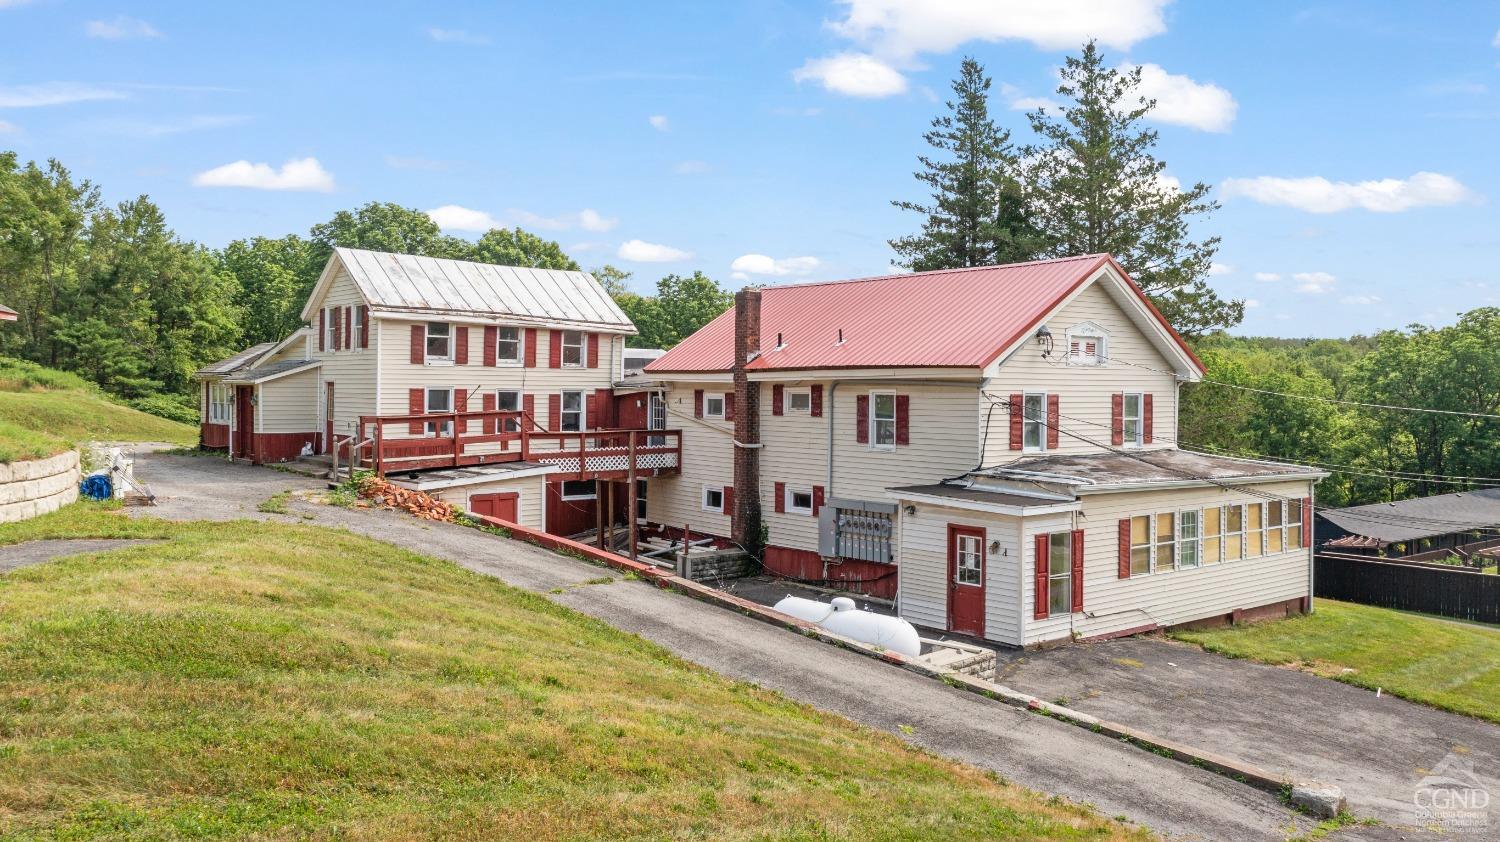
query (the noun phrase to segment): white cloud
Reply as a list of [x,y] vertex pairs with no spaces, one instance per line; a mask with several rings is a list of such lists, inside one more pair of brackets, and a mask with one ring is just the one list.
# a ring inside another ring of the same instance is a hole
[[648,117],[649,124],[656,130],[664,132],[669,130],[670,126],[668,117],[664,115],[652,115]]
[[205,187],[233,187],[279,191],[330,192],[335,189],[333,175],[325,170],[315,157],[288,160],[279,170],[265,163],[253,163],[246,160],[241,160],[205,171],[194,177],[193,185]]
[[1208,271],[1208,275],[1212,277],[1216,277],[1228,275],[1234,273],[1234,267],[1230,265],[1216,262],[1210,264]]
[[638,239],[632,239],[621,244],[617,251],[617,256],[621,259],[636,262],[671,262],[685,260],[692,257],[692,253],[665,245],[646,242]]
[[1382,297],[1371,295],[1350,295],[1340,299],[1341,303],[1348,305],[1365,306],[1377,304],[1382,301]]
[[10,134],[19,132],[19,128],[15,124],[5,121],[0,121],[0,134]]
[[426,33],[431,40],[441,43],[452,43],[477,46],[487,45],[491,43],[491,39],[487,35],[472,33],[459,29],[448,29],[437,27],[428,27]]
[[494,228],[505,227],[502,222],[486,212],[452,204],[441,206],[425,212],[443,231],[467,231],[484,232]]
[[126,95],[118,90],[68,82],[52,82],[43,84],[0,87],[0,107],[35,107],[59,105],[88,101],[125,99]]
[[1453,177],[1431,172],[1419,172],[1406,179],[1387,179],[1357,182],[1334,182],[1322,177],[1288,178],[1265,176],[1253,178],[1228,178],[1222,184],[1224,198],[1243,197],[1264,204],[1286,206],[1312,213],[1332,213],[1355,208],[1384,213],[1393,213],[1420,207],[1451,205],[1474,200],[1475,194]]
[[1313,294],[1321,294],[1331,291],[1336,282],[1336,277],[1326,272],[1317,271],[1313,272],[1299,272],[1292,275],[1293,280],[1299,282],[1298,291]]
[[1043,97],[1027,96],[1020,88],[1002,81],[999,86],[1000,95],[1005,99],[1009,108],[1013,110],[1028,111],[1043,108],[1056,110],[1061,107],[1056,101]]
[[1256,272],[1253,276],[1255,280],[1263,282],[1273,282],[1280,281],[1282,277],[1280,274],[1268,272]]
[[857,97],[878,98],[904,93],[907,89],[907,80],[896,69],[868,54],[847,52],[819,59],[810,59],[791,74],[796,82],[814,81],[833,92]]
[[775,259],[766,255],[750,253],[740,256],[733,261],[730,268],[735,274],[736,279],[744,280],[740,275],[791,276],[804,276],[816,270],[821,264],[816,257],[806,256]]
[[118,40],[136,38],[159,38],[163,35],[147,22],[121,15],[109,20],[95,20],[87,22],[85,30],[88,37],[112,40]]
[[674,167],[674,171],[678,174],[683,175],[694,175],[706,173],[710,171],[710,167],[706,162],[699,160],[686,160],[680,162]]
[[585,208],[577,214],[578,225],[585,230],[593,232],[603,232],[611,230],[617,226],[618,218],[604,218],[597,212],[591,209]]
[[1246,310],[1259,308],[1261,306],[1261,302],[1257,299],[1251,298],[1247,298],[1242,301]]
[[1149,120],[1184,126],[1208,132],[1227,132],[1237,113],[1237,103],[1228,91],[1214,84],[1197,82],[1187,76],[1170,74],[1158,65],[1147,63],[1140,66],[1142,80],[1137,90],[1142,97],[1156,100],[1156,107],[1149,113]]
[[927,0],[844,0],[849,9],[846,17],[829,25],[835,32],[881,54],[905,59],[921,53],[943,53],[971,40],[993,41],[1020,40],[1047,50],[1074,49],[1091,37],[1108,47],[1123,49],[1166,30],[1163,10],[1171,0],[1112,0],[1106,4],[1087,0],[950,0],[938,4]]

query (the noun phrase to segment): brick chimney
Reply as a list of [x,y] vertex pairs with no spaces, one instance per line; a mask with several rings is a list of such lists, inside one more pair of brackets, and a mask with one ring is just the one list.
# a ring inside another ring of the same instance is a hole
[[760,439],[759,383],[749,382],[746,367],[760,352],[760,315],[761,293],[759,289],[746,288],[735,294],[735,340],[733,374],[735,402],[734,429],[733,482],[735,491],[731,527],[731,538],[738,545],[758,552],[761,528],[760,483]]

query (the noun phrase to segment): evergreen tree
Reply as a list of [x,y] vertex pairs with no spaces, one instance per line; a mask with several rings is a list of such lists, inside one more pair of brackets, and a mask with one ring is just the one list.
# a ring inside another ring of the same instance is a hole
[[1191,241],[1188,230],[1189,219],[1215,211],[1219,204],[1207,197],[1211,187],[1201,182],[1181,189],[1162,180],[1166,164],[1152,155],[1158,133],[1141,125],[1156,103],[1139,95],[1141,70],[1107,68],[1094,42],[1090,41],[1079,56],[1066,58],[1057,93],[1069,100],[1055,117],[1040,108],[1028,117],[1042,144],[1027,147],[1031,218],[1046,237],[1048,256],[1069,256],[1103,252],[1113,254],[1169,320],[1182,334],[1195,335],[1238,324],[1243,318],[1244,302],[1221,299],[1205,281],[1220,238]]
[[924,138],[941,156],[918,156],[923,169],[914,176],[931,189],[931,204],[894,200],[894,206],[926,215],[921,233],[889,241],[899,256],[897,264],[917,271],[989,265],[1022,261],[1034,258],[1041,244],[1027,214],[1025,199],[1018,177],[1018,159],[1007,130],[999,128],[989,116],[987,97],[991,81],[975,58],[966,57],[952,86],[956,98],[946,104],[951,113],[936,117]]

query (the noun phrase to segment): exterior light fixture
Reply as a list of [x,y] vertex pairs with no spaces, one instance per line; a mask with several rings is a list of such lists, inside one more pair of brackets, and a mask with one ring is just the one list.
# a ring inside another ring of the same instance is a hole
[[1044,348],[1043,353],[1044,357],[1050,356],[1054,346],[1052,333],[1047,326],[1043,325],[1035,332],[1035,338],[1038,344]]

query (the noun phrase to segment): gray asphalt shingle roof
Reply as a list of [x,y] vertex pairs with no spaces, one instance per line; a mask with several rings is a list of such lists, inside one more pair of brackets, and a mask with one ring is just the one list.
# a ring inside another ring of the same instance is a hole
[[1350,533],[1390,542],[1394,542],[1487,528],[1500,528],[1500,488],[1490,488],[1352,507],[1319,511],[1318,515]]
[[195,372],[195,376],[220,376],[232,373],[244,367],[262,354],[274,347],[277,343],[271,342],[254,345],[237,353],[232,356],[208,365]]

